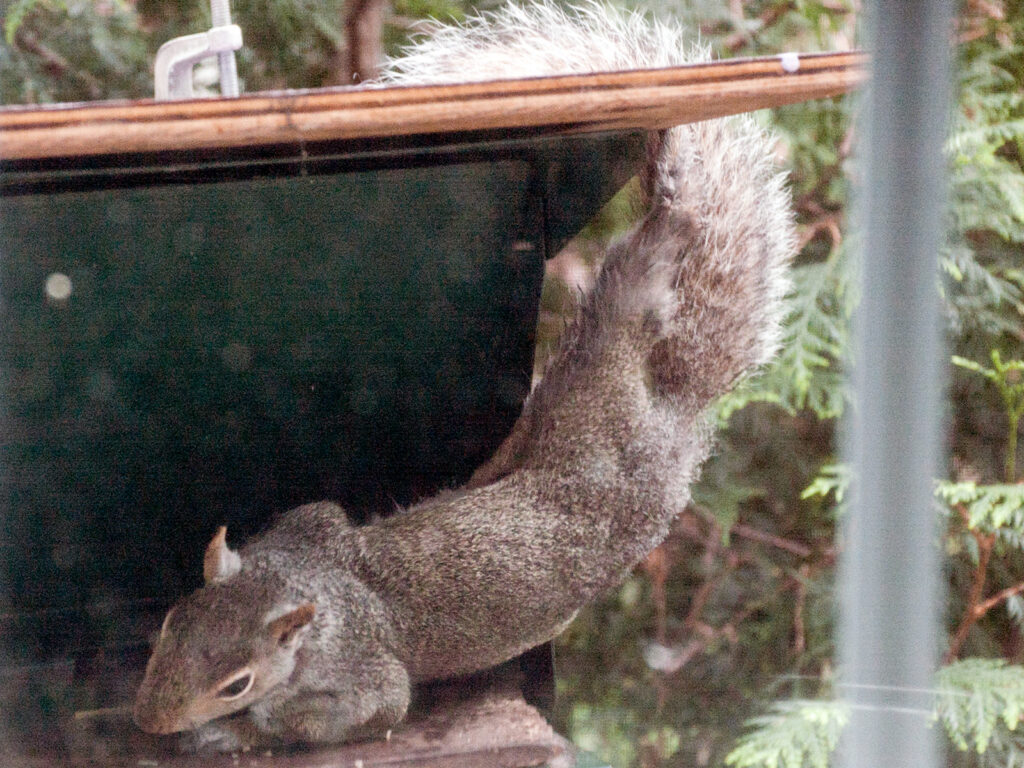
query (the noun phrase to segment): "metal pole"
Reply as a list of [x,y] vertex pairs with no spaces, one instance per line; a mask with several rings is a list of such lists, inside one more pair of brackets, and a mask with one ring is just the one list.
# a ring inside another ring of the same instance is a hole
[[932,687],[939,647],[940,573],[932,483],[939,466],[941,440],[940,419],[944,360],[936,284],[937,252],[943,235],[944,165],[941,149],[948,123],[949,63],[952,31],[949,0],[877,0],[867,5],[872,77],[864,105],[865,129],[860,145],[864,173],[856,220],[862,239],[863,298],[855,325],[853,376],[856,402],[847,430],[847,457],[856,467],[853,505],[844,529],[840,582],[840,695],[851,704],[851,720],[839,755],[842,768],[933,768],[939,765],[939,751],[928,713],[933,701],[924,691]]
[[[218,59],[220,74],[220,86],[222,96],[232,98],[239,97],[239,89],[235,56],[233,51],[226,51],[218,54]],[[229,0],[211,0],[211,19],[213,27],[225,27],[231,24],[231,18]]]

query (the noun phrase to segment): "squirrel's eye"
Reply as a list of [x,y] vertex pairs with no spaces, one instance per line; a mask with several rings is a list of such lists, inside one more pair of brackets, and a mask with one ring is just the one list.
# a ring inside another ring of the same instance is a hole
[[227,680],[221,685],[216,694],[218,698],[228,701],[238,698],[248,692],[252,687],[254,680],[254,676],[249,670],[243,670],[235,676]]

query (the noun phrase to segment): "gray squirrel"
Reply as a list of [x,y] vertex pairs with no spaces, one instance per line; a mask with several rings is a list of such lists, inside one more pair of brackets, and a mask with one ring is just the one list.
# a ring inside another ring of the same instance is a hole
[[[666,536],[671,523],[689,502],[689,488],[710,448],[709,405],[748,372],[769,360],[778,343],[787,267],[796,245],[785,179],[774,167],[772,138],[745,115],[652,132],[638,188],[644,218],[608,248],[601,272],[508,438],[466,485],[363,527],[350,526],[342,509],[326,501],[287,511],[273,527],[234,552],[220,528],[208,547],[204,563],[205,586],[178,602],[166,616],[135,701],[134,721],[151,733],[190,732],[195,746],[230,751],[269,742],[338,742],[381,735],[404,718],[413,684],[472,673],[499,664],[559,635],[581,607],[615,585]],[[680,29],[592,4],[567,11],[542,3],[525,7],[512,6],[438,31],[384,73],[386,82],[415,84],[670,66],[706,57],[706,52],[688,53]]]

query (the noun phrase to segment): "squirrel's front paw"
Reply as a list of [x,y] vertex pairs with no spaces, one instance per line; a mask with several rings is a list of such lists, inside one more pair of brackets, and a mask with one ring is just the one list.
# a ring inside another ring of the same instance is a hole
[[236,724],[230,721],[223,723],[215,720],[203,724],[195,729],[182,734],[179,744],[180,751],[192,753],[207,752],[219,752],[223,753],[243,751],[253,747],[251,740],[244,735],[241,729],[235,727]]

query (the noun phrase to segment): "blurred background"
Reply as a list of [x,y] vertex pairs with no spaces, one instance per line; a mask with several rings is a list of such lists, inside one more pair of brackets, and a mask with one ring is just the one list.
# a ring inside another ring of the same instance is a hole
[[[772,367],[718,404],[721,436],[687,513],[676,522],[672,534],[616,592],[584,611],[557,643],[557,726],[574,741],[618,766],[826,766],[847,715],[834,684],[834,570],[848,473],[835,455],[838,421],[853,404],[844,377],[849,319],[858,302],[847,216],[851,188],[856,186],[857,98],[841,98],[786,107],[757,115],[777,132],[779,159],[789,168],[802,249],[794,275],[783,353]],[[947,144],[950,186],[946,244],[937,256],[949,347],[950,385],[945,475],[936,479],[935,512],[945,523],[938,546],[946,556],[948,644],[931,700],[953,766],[1024,765],[1024,492],[1017,443],[1024,406],[1024,1],[964,0],[949,38],[956,51],[956,103]],[[151,97],[152,60],[161,42],[211,26],[205,0],[2,0],[0,99],[4,105]],[[450,0],[235,0],[232,10],[246,41],[237,58],[243,91],[332,86],[370,79],[381,54],[393,55],[432,18],[453,22],[497,4]],[[857,0],[776,0],[685,3],[654,0],[639,7],[645,14],[678,18],[721,57],[857,48]],[[535,366],[540,371],[579,295],[593,280],[603,242],[629,225],[628,195],[621,194],[546,268]],[[217,68],[213,64],[196,77],[215,88]]]

